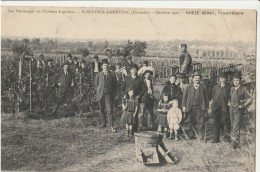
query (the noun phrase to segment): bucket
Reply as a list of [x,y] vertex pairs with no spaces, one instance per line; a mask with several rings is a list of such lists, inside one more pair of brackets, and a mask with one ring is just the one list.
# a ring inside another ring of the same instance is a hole
[[157,151],[158,143],[160,143],[162,138],[159,136],[157,132],[150,131],[146,131],[146,132],[139,133],[135,133],[135,139],[136,157],[138,162],[141,162],[145,164],[145,165],[154,164],[159,164],[159,160]]

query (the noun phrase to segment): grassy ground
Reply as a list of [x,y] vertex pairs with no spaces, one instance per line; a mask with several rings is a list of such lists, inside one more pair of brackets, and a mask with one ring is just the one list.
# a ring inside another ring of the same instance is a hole
[[249,117],[245,116],[243,122],[243,128],[241,132],[241,142],[242,146],[241,150],[233,150],[228,144],[223,142],[216,144],[209,143],[211,136],[212,121],[210,120],[206,123],[208,130],[207,135],[208,143],[200,143],[196,140],[186,140],[182,139],[178,142],[165,140],[166,147],[179,157],[180,161],[175,165],[165,165],[154,167],[145,167],[140,163],[136,162],[134,140],[126,137],[121,129],[118,133],[112,133],[109,128],[101,129],[95,126],[91,118],[81,117],[76,116],[66,117],[62,116],[53,118],[32,118],[22,114],[17,115],[6,114],[2,114],[2,149],[1,162],[2,170],[23,170],[60,171],[60,170],[69,171],[164,171],[248,171],[252,170],[254,166],[255,148],[255,144],[254,113],[249,113]]

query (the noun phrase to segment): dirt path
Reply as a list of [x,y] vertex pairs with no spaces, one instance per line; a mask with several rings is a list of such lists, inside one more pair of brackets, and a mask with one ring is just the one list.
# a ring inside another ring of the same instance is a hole
[[[121,145],[111,150],[104,154],[94,157],[96,158],[87,159],[85,164],[80,164],[71,166],[62,170],[63,171],[105,171],[109,172],[114,171],[156,171],[160,172],[165,171],[231,171],[236,170],[237,172],[241,171],[245,171],[244,165],[238,160],[232,158],[232,162],[227,161],[227,158],[224,152],[218,152],[221,150],[226,151],[224,150],[230,147],[228,145],[218,144],[213,145],[209,143],[204,143],[203,148],[201,147],[201,143],[196,140],[192,141],[192,142],[184,140],[177,142],[165,140],[165,145],[171,150],[173,150],[172,153],[177,154],[180,161],[177,165],[166,164],[158,166],[147,167],[136,161],[135,151],[135,147],[134,143],[130,143],[123,145]],[[238,154],[239,152],[234,151],[233,154]],[[173,147],[179,147],[177,149]]]

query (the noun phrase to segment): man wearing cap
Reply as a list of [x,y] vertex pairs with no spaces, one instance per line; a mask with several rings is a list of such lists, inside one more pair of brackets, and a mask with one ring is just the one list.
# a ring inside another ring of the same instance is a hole
[[[151,77],[153,74],[154,73],[150,70],[145,70],[143,73],[143,84],[144,92],[142,96],[141,97],[140,106],[140,110],[138,115],[139,127],[141,130],[142,128],[142,127],[146,126],[149,128],[147,129],[152,129],[153,125],[153,97],[154,99],[153,87]],[[146,115],[147,113],[147,117]],[[146,122],[145,120],[146,118]]]
[[181,53],[179,61],[180,61],[180,73],[182,73],[189,74],[192,70],[192,59],[190,55],[187,51],[187,44],[181,44],[182,53]]
[[102,62],[102,71],[97,74],[95,78],[96,92],[96,98],[100,105],[100,109],[102,121],[102,125],[99,127],[105,127],[106,125],[106,116],[105,114],[107,114],[109,123],[113,132],[117,132],[116,131],[114,127],[113,112],[113,108],[114,94],[116,90],[117,84],[117,82],[115,74],[110,71],[109,70],[109,66],[108,61],[107,59],[103,59]]
[[138,76],[142,76],[145,70],[149,70],[153,72],[154,74],[155,70],[150,66],[149,67],[148,61],[144,61],[143,64],[143,65],[138,71]]
[[212,98],[211,112],[214,116],[214,123],[213,134],[214,132],[212,143],[219,143],[221,125],[221,123],[224,128],[224,140],[227,142],[231,141],[230,140],[229,134],[230,136],[230,120],[228,102],[230,98],[230,91],[231,87],[227,84],[227,77],[226,73],[222,72],[220,72],[218,78],[219,76],[219,84],[218,84],[213,87]]
[[69,67],[69,62],[65,62],[63,66],[63,70],[62,70],[55,76],[55,80],[58,81],[59,81],[59,87],[57,95],[57,102],[52,114],[55,114],[62,103],[70,97],[71,95],[73,83],[73,73],[70,72]]
[[251,97],[250,95],[244,86],[241,85],[241,81],[242,77],[241,76],[241,72],[235,72],[233,76],[233,81],[234,87],[231,88],[230,95],[230,111],[231,129],[232,144],[231,144],[234,149],[239,148],[240,148],[240,132],[242,116],[243,116],[247,108],[251,102]]
[[97,74],[98,73],[102,71],[102,63],[98,61],[99,58],[96,54],[93,59],[93,62],[91,64],[91,74],[93,77],[94,79]]
[[209,102],[208,99],[208,92],[206,88],[202,85],[201,86],[200,81],[202,77],[200,71],[195,71],[192,78],[193,78],[193,83],[189,84],[183,95],[182,103],[183,111],[184,112],[189,116],[189,123],[190,127],[189,132],[189,137],[190,139],[194,138],[195,134],[194,132],[196,124],[197,124],[198,128],[198,134],[200,141],[204,141],[204,129],[205,131],[204,124],[204,116],[208,109]]

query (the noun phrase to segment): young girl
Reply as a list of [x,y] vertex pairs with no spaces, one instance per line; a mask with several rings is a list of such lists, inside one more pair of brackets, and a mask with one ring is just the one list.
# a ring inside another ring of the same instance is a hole
[[170,131],[170,139],[173,139],[173,132],[175,132],[175,140],[177,141],[179,140],[178,135],[179,125],[182,119],[182,112],[178,107],[178,101],[179,100],[175,99],[171,101],[170,100],[169,105],[171,105],[171,107],[168,112],[167,114],[167,118],[168,124]]
[[123,112],[121,119],[121,122],[125,124],[126,124],[126,135],[129,136],[129,135],[133,136],[133,126],[135,123],[135,117],[137,113],[138,103],[138,101],[133,97],[134,93],[133,90],[130,90],[129,89],[127,98],[123,100],[122,104]]
[[157,110],[159,113],[155,122],[158,126],[158,132],[163,133],[163,127],[164,129],[164,134],[166,138],[168,134],[168,130],[167,125],[168,127],[167,118],[167,113],[170,107],[168,104],[168,96],[163,96],[163,102],[160,101],[158,105],[158,109]]

